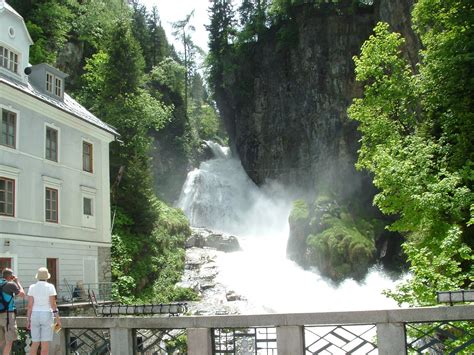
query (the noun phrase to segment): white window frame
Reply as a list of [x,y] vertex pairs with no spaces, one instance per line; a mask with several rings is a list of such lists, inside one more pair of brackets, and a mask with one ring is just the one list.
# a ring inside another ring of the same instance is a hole
[[[45,88],[47,92],[60,98],[63,98],[64,92],[64,79],[48,71],[46,71],[45,84]],[[51,78],[51,82],[47,79]]]
[[12,108],[12,107],[0,104],[0,107],[1,115],[0,119],[3,119],[3,110],[6,110],[12,112],[16,114],[15,131],[15,147],[5,146],[7,145],[0,144],[0,149],[13,150],[18,150],[19,144],[19,130],[20,112],[17,110]]
[[[2,43],[0,46],[0,68],[2,68],[7,71],[14,74],[19,75],[19,69],[21,61],[21,57],[20,53],[14,50],[10,47],[6,46]],[[11,54],[16,55],[16,62],[12,61]],[[15,70],[11,70],[13,65]]]
[[[86,228],[91,228],[96,229],[97,212],[96,203],[97,189],[85,186],[81,186],[81,206],[82,226]],[[91,203],[92,215],[84,215],[84,198],[90,199]]]
[[[62,194],[61,190],[62,184],[62,180],[43,175],[42,177],[43,181],[43,198],[42,200],[43,222],[48,225],[61,225],[61,198]],[[46,188],[57,190],[57,222],[51,221],[46,221],[46,208],[45,204],[46,200]]]
[[[60,150],[61,142],[61,131],[59,127],[52,123],[45,123],[44,130],[44,142],[43,155],[43,159],[47,162],[49,162],[59,164],[60,162],[60,154],[61,148]],[[52,129],[57,131],[57,161],[49,159],[46,157],[47,137],[47,132],[48,128]]]
[[54,83],[54,75],[48,72],[46,72],[46,91],[50,93],[53,93]]
[[19,179],[20,169],[0,164],[0,176],[9,179],[14,180],[14,216],[0,215],[0,220],[8,220],[6,221],[16,220],[18,217],[18,183]]
[[[93,142],[87,139],[83,138],[81,142],[81,163],[82,165],[81,170],[85,173],[90,174],[94,174],[95,169],[94,168],[95,160],[94,158],[95,146]],[[92,152],[91,153],[91,171],[88,171],[84,169],[84,143],[89,144],[91,147]]]

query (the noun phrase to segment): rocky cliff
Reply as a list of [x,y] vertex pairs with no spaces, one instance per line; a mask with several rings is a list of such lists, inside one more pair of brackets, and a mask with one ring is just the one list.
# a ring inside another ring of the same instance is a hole
[[[308,202],[304,219],[296,206],[290,217],[290,234],[287,251],[289,257],[304,266],[317,266],[322,274],[336,280],[352,277],[360,280],[375,260],[382,258],[387,266],[400,261],[400,238],[385,231],[383,226],[389,222],[371,205],[375,190],[368,175],[355,170],[359,136],[356,123],[347,118],[347,109],[353,98],[362,94],[360,85],[355,82],[353,56],[358,55],[361,47],[378,21],[386,21],[407,39],[405,54],[415,68],[419,44],[411,29],[410,12],[413,0],[380,0],[370,7],[357,11],[324,11],[307,4],[297,7],[289,20],[270,30],[259,38],[259,42],[247,45],[231,60],[231,69],[224,74],[222,88],[216,91],[216,99],[228,131],[232,149],[239,156],[248,175],[259,185],[268,180],[277,180],[287,186],[293,186],[304,192],[303,198]],[[330,196],[328,202],[317,202],[322,196]],[[341,207],[327,209],[331,205]]]
[[[402,32],[408,39],[409,47],[415,49],[407,53],[414,62],[416,54],[416,39],[410,31],[410,9],[412,0],[382,0],[369,9],[358,13],[346,14],[322,12],[308,5],[297,8],[293,19],[277,28],[273,28],[256,43],[247,47],[247,56],[241,56],[234,64],[234,69],[224,76],[224,88],[216,93],[217,103],[228,131],[232,148],[239,157],[245,170],[258,185],[269,179],[276,179],[286,184],[313,189],[318,186],[328,187],[339,196],[366,195],[370,185],[370,179],[362,173],[356,172],[354,167],[359,138],[355,123],[348,120],[346,111],[354,97],[361,94],[360,87],[354,82],[354,66],[352,57],[359,53],[361,45],[369,37],[376,22],[380,20],[389,22],[395,30]],[[293,34],[291,40],[283,40],[281,35],[284,30]]]

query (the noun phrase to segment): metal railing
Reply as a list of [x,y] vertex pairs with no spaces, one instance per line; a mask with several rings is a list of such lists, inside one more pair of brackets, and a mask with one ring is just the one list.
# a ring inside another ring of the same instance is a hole
[[[89,294],[93,292],[95,295],[98,302],[109,301],[112,299],[112,282],[104,282],[102,283],[86,283],[78,285],[60,284],[56,287],[57,297],[57,305],[72,305],[80,303],[89,302]],[[18,310],[23,310],[27,308],[28,297],[20,298],[16,297],[15,303]],[[28,295],[28,287],[25,287],[25,294]]]
[[[62,354],[72,353],[85,354],[89,353],[122,355],[135,354],[273,354],[406,354],[419,353],[442,354],[474,354],[474,305],[432,307],[369,311],[281,314],[202,316],[163,317],[66,317],[62,319],[63,331],[56,335],[51,346],[53,353]],[[20,328],[25,326],[25,319],[19,316],[18,323]]]

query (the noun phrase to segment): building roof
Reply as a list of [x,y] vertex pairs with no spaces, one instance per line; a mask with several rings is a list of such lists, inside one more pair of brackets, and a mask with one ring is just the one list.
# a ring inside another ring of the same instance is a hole
[[0,13],[3,12],[4,9],[6,9],[11,13],[20,19],[22,23],[24,29],[30,42],[30,44],[33,44],[34,43],[28,31],[23,18],[16,10],[3,0],[0,0]]
[[26,84],[4,75],[0,72],[0,83],[3,83],[13,88],[38,99],[46,103],[72,115],[112,134],[116,136],[120,136],[116,129],[102,121],[91,113],[85,108],[66,93],[64,93],[64,100],[58,100],[52,97],[42,93],[30,84]]

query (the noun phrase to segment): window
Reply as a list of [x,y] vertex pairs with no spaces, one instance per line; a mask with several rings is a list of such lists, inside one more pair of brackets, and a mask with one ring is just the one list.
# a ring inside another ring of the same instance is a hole
[[15,209],[15,180],[2,177],[0,177],[0,215],[13,217]]
[[83,197],[83,214],[86,216],[93,216],[93,202],[92,198]]
[[92,229],[96,228],[96,197],[97,191],[95,188],[81,185],[82,211],[82,226],[86,228],[92,228]]
[[8,70],[14,73],[18,74],[18,58],[19,58],[18,54],[13,51],[12,51],[5,47],[1,46],[0,47],[0,67],[6,68]]
[[63,97],[63,79],[54,75],[51,73],[47,72],[46,75],[46,91],[59,97]]
[[62,80],[59,78],[55,78],[55,95],[61,97],[62,95]]
[[83,141],[83,171],[84,171],[92,173],[93,171],[93,145],[90,143]]
[[58,190],[52,188],[46,187],[45,192],[45,220],[48,222],[58,223]]
[[46,127],[46,135],[45,154],[45,158],[49,160],[57,162],[58,160],[58,132],[57,130],[50,127]]
[[48,92],[53,93],[53,75],[49,73],[46,73],[46,89]]
[[1,133],[0,144],[8,147],[15,148],[16,146],[16,113],[9,111],[5,109],[2,109],[2,116]]
[[51,276],[48,282],[52,284],[57,288],[58,272],[58,259],[56,258],[47,258],[46,261],[46,266]]
[[12,258],[8,257],[0,257],[0,273],[4,270],[2,269],[8,268],[12,269]]

